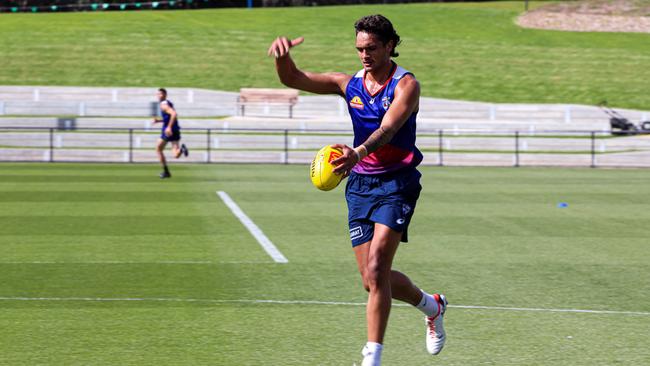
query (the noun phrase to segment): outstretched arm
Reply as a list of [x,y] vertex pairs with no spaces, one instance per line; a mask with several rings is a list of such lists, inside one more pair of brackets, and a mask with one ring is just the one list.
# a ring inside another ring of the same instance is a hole
[[395,99],[384,116],[378,129],[369,136],[365,142],[353,149],[345,145],[340,144],[333,146],[343,150],[343,155],[339,158],[332,161],[335,166],[334,172],[338,174],[349,174],[350,170],[363,158],[379,149],[382,146],[390,142],[395,135],[404,124],[411,114],[418,111],[420,90],[419,83],[411,76],[407,76],[398,82],[395,92]]
[[275,56],[276,66],[276,70],[281,82],[288,87],[319,94],[331,94],[344,95],[347,84],[352,76],[341,73],[313,73],[299,70],[291,58],[289,52],[290,49],[300,44],[304,41],[304,37],[300,37],[290,41],[287,37],[277,37],[268,49],[268,56]]

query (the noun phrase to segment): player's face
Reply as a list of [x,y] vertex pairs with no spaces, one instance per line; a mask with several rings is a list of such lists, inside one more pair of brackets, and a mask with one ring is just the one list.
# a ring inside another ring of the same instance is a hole
[[157,94],[158,100],[161,101],[165,100],[166,99],[166,95],[162,91],[158,91]]
[[376,35],[364,32],[358,32],[356,39],[356,46],[360,60],[366,72],[370,72],[375,70],[379,70],[388,63],[390,62],[390,55],[392,48],[392,42],[384,44]]

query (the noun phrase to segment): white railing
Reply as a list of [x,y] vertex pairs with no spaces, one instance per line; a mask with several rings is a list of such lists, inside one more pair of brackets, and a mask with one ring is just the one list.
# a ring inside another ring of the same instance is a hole
[[[418,134],[418,146],[424,156],[423,164],[445,166],[574,166],[597,167],[650,167],[650,146],[647,135],[613,135],[600,131],[537,131],[532,134],[526,131],[505,132],[475,131],[452,132],[443,130],[420,130]],[[60,128],[20,127],[0,127],[0,161],[67,162],[108,162],[149,163],[157,161],[154,149],[160,132],[146,129],[130,128],[76,128],[62,124]],[[190,147],[190,156],[177,162],[204,163],[217,163],[221,162],[252,163],[308,164],[322,146],[335,143],[352,144],[352,134],[347,130],[247,129],[233,129],[225,127],[217,129],[182,129],[182,141]]]

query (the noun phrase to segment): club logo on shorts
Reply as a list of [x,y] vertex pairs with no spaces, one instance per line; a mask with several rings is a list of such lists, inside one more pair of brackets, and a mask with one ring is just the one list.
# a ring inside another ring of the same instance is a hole
[[407,204],[403,204],[402,206],[402,210],[404,215],[408,215],[411,211],[411,207]]
[[405,220],[406,219],[401,218],[399,219],[398,220],[397,218],[396,223],[400,225],[403,224],[404,224]]
[[352,108],[361,109],[365,108],[364,107],[364,105],[359,96],[354,96],[350,101],[349,103]]
[[360,238],[363,236],[362,227],[358,226],[350,229],[350,239],[353,240]]

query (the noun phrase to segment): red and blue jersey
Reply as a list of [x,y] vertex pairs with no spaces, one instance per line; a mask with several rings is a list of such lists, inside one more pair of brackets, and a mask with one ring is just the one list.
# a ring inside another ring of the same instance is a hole
[[[395,96],[395,89],[399,81],[406,75],[412,75],[410,72],[393,63],[391,75],[385,84],[376,92],[372,95],[365,86],[365,71],[361,70],[350,80],[347,86],[345,95],[354,130],[354,148],[365,142],[370,135],[378,129]],[[420,164],[423,158],[422,154],[415,145],[417,111],[410,115],[404,124],[390,141],[363,159],[353,168],[354,172],[361,174],[379,174],[391,172],[409,167],[413,168]]]

